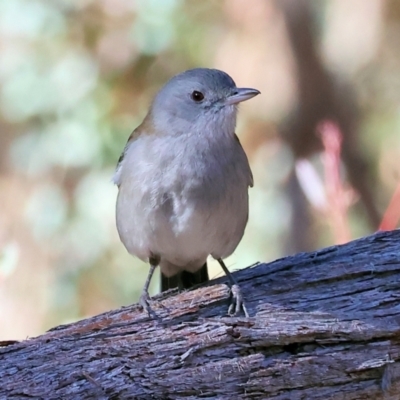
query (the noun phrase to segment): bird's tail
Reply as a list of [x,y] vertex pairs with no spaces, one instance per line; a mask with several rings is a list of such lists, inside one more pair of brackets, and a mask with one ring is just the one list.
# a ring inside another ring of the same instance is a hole
[[183,289],[188,289],[196,285],[204,283],[209,281],[208,271],[206,262],[199,270],[193,273],[187,271],[183,271],[171,277],[167,277],[161,273],[161,290],[162,292],[167,290],[176,288]]

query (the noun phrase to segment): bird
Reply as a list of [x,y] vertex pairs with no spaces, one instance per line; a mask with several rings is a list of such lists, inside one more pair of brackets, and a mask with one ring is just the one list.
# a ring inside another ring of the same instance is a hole
[[162,291],[176,286],[184,289],[209,280],[207,269],[207,259],[210,255],[219,262],[231,285],[231,301],[228,311],[229,315],[248,314],[240,287],[226,266],[223,260],[234,252],[243,236],[248,219],[249,211],[248,189],[253,186],[253,177],[248,159],[235,132],[238,104],[260,94],[259,90],[251,88],[239,88],[228,74],[220,70],[208,68],[195,68],[175,75],[156,94],[143,121],[131,134],[119,159],[113,178],[118,190],[116,205],[116,226],[121,241],[129,253],[148,263],[150,268],[138,303],[150,314],[152,310],[148,288],[155,270],[159,266],[162,276]]

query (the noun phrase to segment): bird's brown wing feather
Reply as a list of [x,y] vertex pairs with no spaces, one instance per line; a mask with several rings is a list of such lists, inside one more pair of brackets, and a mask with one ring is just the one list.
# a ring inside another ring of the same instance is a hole
[[142,125],[140,125],[131,133],[123,150],[118,160],[117,164],[116,169],[120,168],[126,152],[129,146],[140,134]]
[[[148,135],[153,133],[154,129],[152,122],[148,114],[140,125],[135,129],[133,131],[128,138],[127,142],[117,162],[116,171],[115,175],[118,175],[118,171],[122,168],[122,163],[124,159],[126,152],[131,144],[140,136],[144,135]],[[115,182],[119,188],[120,184],[117,177]]]

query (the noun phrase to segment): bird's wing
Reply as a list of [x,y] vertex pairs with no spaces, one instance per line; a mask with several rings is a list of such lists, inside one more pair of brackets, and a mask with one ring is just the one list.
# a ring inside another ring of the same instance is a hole
[[113,182],[118,186],[120,185],[121,181],[121,173],[123,165],[123,161],[127,150],[131,144],[135,141],[140,134],[141,129],[142,125],[140,125],[131,133],[123,150],[118,160],[118,161],[115,172],[113,176]]
[[241,149],[247,161],[248,175],[248,183],[249,187],[253,187],[254,185],[254,181],[252,172],[248,161],[247,156],[243,148],[237,135],[235,133],[235,138]]

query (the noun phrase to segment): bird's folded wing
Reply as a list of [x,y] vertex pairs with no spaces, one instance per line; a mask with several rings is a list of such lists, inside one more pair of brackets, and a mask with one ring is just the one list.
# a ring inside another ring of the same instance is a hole
[[248,160],[247,156],[245,152],[237,135],[235,133],[235,138],[241,149],[247,161],[248,175],[248,183],[249,187],[253,187],[254,185],[254,181],[253,176]]
[[140,134],[142,130],[142,125],[138,126],[130,135],[124,148],[118,160],[118,161],[115,172],[113,176],[113,181],[118,187],[121,183],[121,174],[123,162],[126,152],[129,147],[137,138]]

